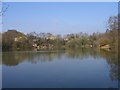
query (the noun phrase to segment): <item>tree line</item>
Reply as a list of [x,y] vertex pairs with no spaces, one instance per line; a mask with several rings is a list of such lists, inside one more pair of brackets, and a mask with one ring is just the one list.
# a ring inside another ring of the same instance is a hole
[[32,32],[25,35],[24,33],[19,32],[16,30],[8,30],[8,31],[1,34],[0,35],[2,35],[2,49],[3,51],[14,50],[34,50],[32,49],[42,50],[61,49],[78,48],[101,48],[103,47],[108,49],[112,51],[118,50],[118,31],[118,16],[113,16],[108,19],[108,21],[106,31],[107,32],[101,33],[97,32],[90,35],[86,33],[78,32],[80,33],[73,33],[62,36],[60,35],[54,35],[50,33],[40,33]]

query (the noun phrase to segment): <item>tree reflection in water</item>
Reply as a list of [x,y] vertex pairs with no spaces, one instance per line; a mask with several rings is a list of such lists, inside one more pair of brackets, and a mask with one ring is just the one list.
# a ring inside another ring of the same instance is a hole
[[23,62],[27,61],[31,63],[35,64],[39,62],[50,62],[57,59],[58,60],[59,60],[63,57],[66,57],[70,59],[70,60],[72,59],[74,60],[75,58],[79,58],[79,60],[83,60],[87,58],[89,58],[89,56],[92,56],[96,61],[98,57],[103,58],[106,60],[110,67],[110,75],[112,80],[116,80],[120,77],[117,76],[120,75],[118,72],[118,68],[120,68],[120,66],[118,64],[118,58],[120,57],[116,57],[119,55],[116,53],[114,53],[102,50],[86,49],[78,49],[80,50],[76,49],[78,50],[74,49],[70,49],[72,50],[56,51],[53,52],[49,51],[42,51],[44,52],[40,51],[37,52],[33,51],[13,52],[3,52],[2,55],[2,61],[3,65],[10,66],[15,66]]

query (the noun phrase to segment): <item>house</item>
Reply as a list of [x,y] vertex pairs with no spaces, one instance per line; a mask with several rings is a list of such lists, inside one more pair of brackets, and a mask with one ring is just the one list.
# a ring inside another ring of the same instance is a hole
[[23,38],[21,37],[15,37],[14,40],[16,42],[20,40],[21,39]]
[[32,47],[36,48],[38,51],[40,49],[39,45],[38,47],[37,44],[33,44]]
[[21,37],[15,37],[14,40],[15,42],[25,39],[27,39],[27,37],[19,36]]
[[64,41],[68,41],[68,38],[65,38]]
[[110,47],[111,46],[107,44],[105,45],[101,45],[100,48],[105,49],[109,49]]
[[49,36],[45,39],[55,40],[57,38],[54,36]]
[[105,50],[110,51],[111,48],[110,45],[107,44],[105,45],[100,46],[100,48]]

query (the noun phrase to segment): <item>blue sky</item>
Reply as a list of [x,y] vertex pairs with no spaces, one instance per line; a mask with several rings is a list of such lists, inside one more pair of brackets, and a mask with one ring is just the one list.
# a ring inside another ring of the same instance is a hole
[[9,5],[9,7],[7,11],[5,13],[3,17],[3,31],[7,31],[9,29],[15,29],[21,32],[27,33],[32,32],[49,32],[55,34],[65,34],[83,32],[88,33],[90,34],[94,32],[105,32],[106,28],[106,24],[109,17],[112,16],[117,15],[118,11],[118,3],[116,2],[87,2],[83,3],[83,2],[76,3],[70,2],[47,2],[35,2],[37,3],[30,2],[20,2],[16,3],[10,2],[8,3],[3,3],[4,7],[5,5]]

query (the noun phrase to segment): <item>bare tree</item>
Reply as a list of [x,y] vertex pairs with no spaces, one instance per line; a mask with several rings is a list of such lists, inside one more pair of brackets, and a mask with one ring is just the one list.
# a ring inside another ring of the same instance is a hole
[[4,16],[3,15],[7,10],[9,6],[10,5],[4,4],[2,4],[1,0],[0,2],[0,16]]

